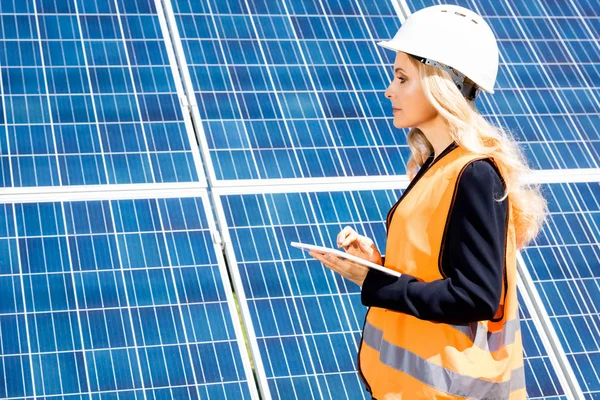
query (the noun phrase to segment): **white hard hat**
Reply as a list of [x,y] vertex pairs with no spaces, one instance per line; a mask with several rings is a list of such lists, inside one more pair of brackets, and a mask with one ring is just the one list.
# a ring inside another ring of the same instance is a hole
[[[484,91],[492,93],[498,70],[499,58],[498,46],[494,34],[489,26],[482,17],[470,10],[456,5],[436,5],[419,10],[409,16],[396,34],[393,39],[377,43],[383,47],[415,56],[422,62],[442,68],[448,71],[464,94],[464,75]],[[453,74],[452,69],[458,70],[459,74]]]

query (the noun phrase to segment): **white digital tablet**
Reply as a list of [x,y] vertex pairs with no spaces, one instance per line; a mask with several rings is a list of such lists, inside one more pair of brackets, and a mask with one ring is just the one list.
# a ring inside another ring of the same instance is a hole
[[378,270],[382,272],[393,276],[400,277],[401,273],[377,264],[368,261],[342,251],[325,247],[307,244],[296,242],[291,242],[290,245],[299,249],[307,251],[307,252],[313,250],[320,253],[325,253],[333,255],[337,257],[344,258],[367,267]]

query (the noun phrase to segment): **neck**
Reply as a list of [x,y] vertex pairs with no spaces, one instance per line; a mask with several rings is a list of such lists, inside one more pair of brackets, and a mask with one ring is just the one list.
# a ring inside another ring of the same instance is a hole
[[434,159],[438,157],[453,141],[447,126],[439,114],[437,117],[418,127],[424,134],[427,139],[431,144],[434,150]]

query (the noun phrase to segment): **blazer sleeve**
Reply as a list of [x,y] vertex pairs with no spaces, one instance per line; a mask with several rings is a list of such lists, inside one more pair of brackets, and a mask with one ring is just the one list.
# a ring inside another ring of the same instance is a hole
[[[444,278],[430,282],[422,282],[414,277],[404,274],[399,278],[374,270],[369,270],[361,290],[361,301],[366,306],[379,307],[409,314],[421,319],[452,324],[464,324],[475,321],[494,319],[502,295],[505,261],[504,263],[508,207],[508,200],[496,201],[503,196],[504,185],[496,166],[488,159],[474,161],[467,166],[459,179],[454,205],[450,211],[448,225],[443,239],[445,244],[441,258],[441,271]],[[386,245],[393,246],[394,242]]]

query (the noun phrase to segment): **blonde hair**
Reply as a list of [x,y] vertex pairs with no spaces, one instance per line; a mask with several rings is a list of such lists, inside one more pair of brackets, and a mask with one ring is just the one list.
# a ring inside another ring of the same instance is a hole
[[[466,100],[446,71],[418,62],[411,57],[411,61],[417,66],[422,87],[425,95],[449,127],[452,139],[460,146],[472,152],[491,157],[499,170],[506,187],[504,195],[498,202],[508,197],[513,216],[517,247],[524,247],[537,235],[547,216],[547,203],[541,194],[539,185],[526,185],[520,178],[530,171],[525,158],[519,146],[507,131],[488,122],[476,109],[473,103]],[[412,180],[419,169],[433,152],[433,147],[421,130],[414,128],[409,131],[407,139],[411,152],[407,167],[407,175]]]

